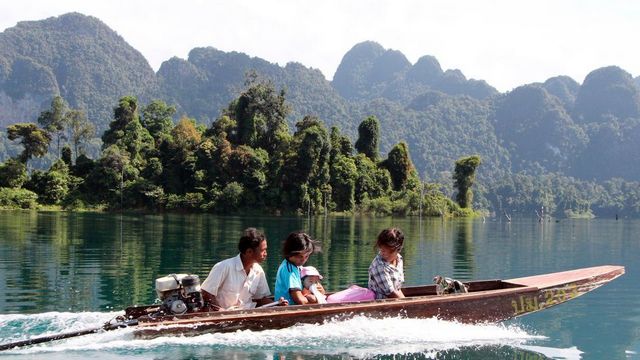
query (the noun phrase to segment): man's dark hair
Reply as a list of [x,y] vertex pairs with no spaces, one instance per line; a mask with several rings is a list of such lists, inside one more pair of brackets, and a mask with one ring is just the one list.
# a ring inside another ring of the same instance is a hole
[[265,235],[260,231],[255,228],[248,228],[243,231],[243,234],[240,239],[238,245],[239,252],[244,254],[247,250],[252,249],[256,249],[260,246],[261,242],[266,240]]
[[377,238],[376,247],[379,247],[380,245],[384,245],[394,250],[399,251],[402,249],[404,240],[404,234],[400,229],[396,228],[389,228],[381,231]]
[[320,252],[320,245],[307,234],[299,231],[290,233],[284,242],[283,247],[283,254],[285,258],[298,254],[310,252]]

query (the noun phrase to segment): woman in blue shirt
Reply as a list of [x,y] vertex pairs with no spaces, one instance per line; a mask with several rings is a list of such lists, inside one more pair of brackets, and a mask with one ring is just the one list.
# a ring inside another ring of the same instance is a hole
[[311,303],[317,303],[317,300],[313,294],[303,295],[301,290],[303,289],[299,267],[305,264],[312,253],[320,250],[315,240],[311,239],[310,236],[303,232],[293,232],[285,239],[283,247],[283,254],[285,258],[279,267],[277,274],[275,288],[275,298],[282,297],[292,305],[295,304],[301,305]]

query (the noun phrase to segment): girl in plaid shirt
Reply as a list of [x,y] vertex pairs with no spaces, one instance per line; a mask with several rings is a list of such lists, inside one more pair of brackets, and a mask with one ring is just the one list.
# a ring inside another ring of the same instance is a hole
[[368,286],[376,295],[376,299],[393,298],[404,298],[401,287],[404,282],[403,259],[399,253],[402,249],[404,240],[404,235],[400,229],[396,228],[390,228],[382,231],[377,238],[376,247],[379,252],[372,262],[369,268],[369,279]]

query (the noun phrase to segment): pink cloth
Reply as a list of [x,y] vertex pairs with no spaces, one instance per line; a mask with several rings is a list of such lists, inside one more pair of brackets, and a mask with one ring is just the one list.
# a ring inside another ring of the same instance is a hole
[[350,287],[344,290],[335,293],[330,295],[326,299],[327,303],[339,303],[361,301],[369,301],[375,299],[375,293],[369,289],[365,288],[355,285],[351,285]]

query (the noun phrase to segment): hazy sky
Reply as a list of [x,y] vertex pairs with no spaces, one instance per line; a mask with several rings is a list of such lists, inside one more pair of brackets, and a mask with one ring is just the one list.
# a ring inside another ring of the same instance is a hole
[[155,70],[166,60],[174,56],[185,58],[193,47],[211,46],[224,51],[239,51],[283,65],[290,61],[297,61],[307,66],[320,69],[327,78],[331,79],[344,54],[357,43],[367,40],[376,41],[384,47],[401,51],[414,64],[421,55],[434,55],[445,69],[460,69],[468,78],[483,79],[503,92],[526,83],[541,81],[556,75],[569,75],[580,83],[590,71],[603,66],[618,65],[636,77],[640,72],[640,54],[638,36],[640,32],[640,2],[621,0],[525,0],[455,0],[451,1],[411,0],[324,0],[316,1],[294,0],[154,0],[150,1],[124,0],[101,1],[97,0],[0,0],[0,29],[4,30],[23,20],[37,20],[74,11],[98,17],[144,55]]

